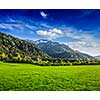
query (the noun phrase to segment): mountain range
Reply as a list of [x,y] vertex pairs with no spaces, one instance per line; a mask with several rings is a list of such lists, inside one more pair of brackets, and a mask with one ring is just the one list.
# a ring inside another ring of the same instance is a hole
[[89,60],[87,59],[93,60],[96,58],[94,57],[93,57],[87,54],[82,53],[78,51],[76,51],[72,49],[68,46],[63,44],[57,43],[59,42],[54,42],[47,40],[42,39],[35,41],[27,40],[23,40],[4,33],[0,33],[0,59],[3,60],[1,59],[6,59],[6,61],[8,61],[13,60],[13,61],[17,59],[18,61],[18,59],[22,61],[24,60],[25,61],[30,61],[34,60],[38,61],[39,59],[47,61],[47,59],[53,59],[57,58],[58,60],[58,58],[65,59],[85,59]]
[[100,55],[96,56],[95,57],[95,58],[100,59]]
[[57,42],[48,41],[48,40],[41,39],[34,42],[34,43],[38,45],[43,51],[44,52],[48,54],[50,56],[54,58],[73,58],[77,59],[75,58],[89,59],[93,59],[95,58],[87,54],[82,53],[78,51],[76,51],[72,49],[68,46],[64,44],[61,44]]

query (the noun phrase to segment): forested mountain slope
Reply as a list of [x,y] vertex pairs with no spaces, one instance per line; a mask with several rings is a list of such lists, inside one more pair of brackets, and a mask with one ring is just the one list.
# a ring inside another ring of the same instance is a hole
[[0,33],[0,58],[1,60],[4,59],[7,61],[13,61],[11,60],[16,61],[16,60],[23,61],[28,61],[41,59],[43,58],[44,60],[47,56],[47,55],[43,53],[41,49],[36,45],[33,43],[27,42],[27,41],[16,38],[10,35],[8,35],[4,33]]

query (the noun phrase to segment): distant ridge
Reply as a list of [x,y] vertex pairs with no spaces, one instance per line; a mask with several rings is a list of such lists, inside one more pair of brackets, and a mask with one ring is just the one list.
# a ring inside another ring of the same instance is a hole
[[87,54],[75,51],[68,46],[63,44],[57,43],[59,42],[54,42],[42,39],[36,41],[33,43],[35,43],[46,53],[50,56],[54,58],[73,58],[77,59],[75,58],[89,59],[95,59],[95,58]]
[[95,58],[100,59],[100,55],[96,56],[95,57]]

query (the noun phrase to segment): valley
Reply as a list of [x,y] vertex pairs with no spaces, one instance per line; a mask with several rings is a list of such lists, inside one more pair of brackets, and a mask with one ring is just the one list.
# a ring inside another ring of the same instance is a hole
[[100,9],[1,9],[0,12],[0,91],[100,91],[100,33],[99,35],[100,27]]

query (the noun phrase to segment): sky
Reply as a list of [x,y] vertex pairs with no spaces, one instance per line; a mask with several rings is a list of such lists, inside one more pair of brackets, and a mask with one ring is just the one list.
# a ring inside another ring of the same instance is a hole
[[92,9],[13,9],[3,10],[4,9],[0,10],[0,32],[3,32],[14,36],[22,39],[26,39],[35,41],[41,39],[45,39],[58,42],[67,45],[71,48],[75,50],[77,50],[90,55],[95,56],[100,55],[100,10]]

